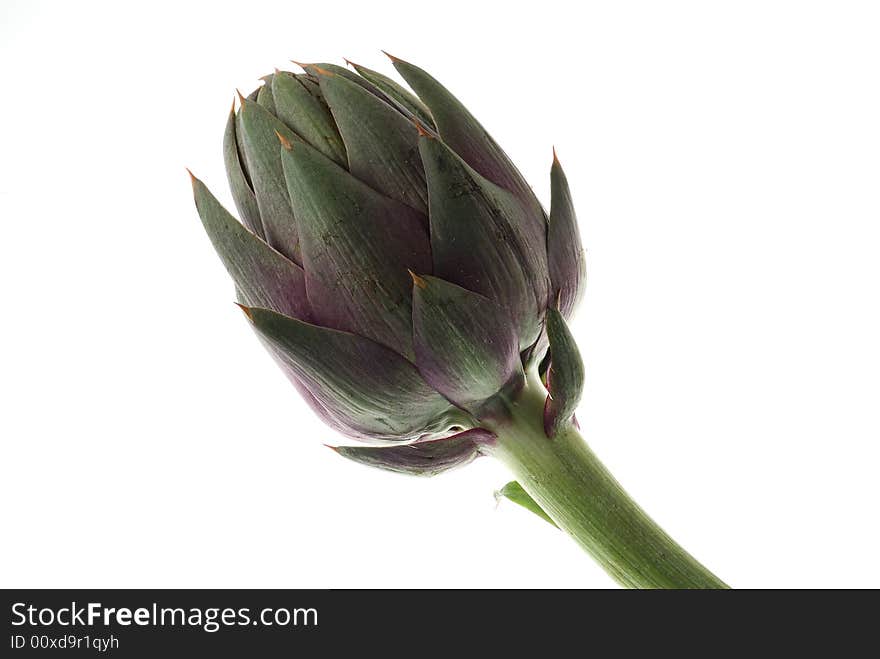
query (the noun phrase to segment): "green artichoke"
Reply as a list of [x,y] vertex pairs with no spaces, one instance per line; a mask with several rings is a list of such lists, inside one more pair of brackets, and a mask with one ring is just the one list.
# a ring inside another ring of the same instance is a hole
[[[230,216],[199,181],[194,181],[197,206],[208,234],[236,284],[239,299],[263,342],[310,404],[330,424],[348,436],[374,442],[418,443],[418,453],[433,473],[473,457],[486,432],[475,432],[499,395],[510,396],[523,385],[525,372],[546,352],[546,309],[557,306],[564,316],[572,311],[584,282],[584,259],[566,179],[556,158],[551,170],[553,200],[549,217],[508,157],[461,103],[424,70],[395,58],[393,64],[420,97],[380,74],[356,65],[357,74],[333,64],[302,65],[306,73],[275,72],[229,116],[223,145],[228,178],[243,226]],[[342,454],[386,467],[420,471],[410,457],[397,465],[399,451],[378,452],[342,449]]]
[[[721,583],[669,539],[620,489],[610,491],[610,478],[577,434],[574,412],[582,390],[584,368],[566,322],[578,302],[585,280],[585,265],[569,185],[554,152],[551,170],[551,204],[548,216],[518,170],[484,128],[448,90],[422,69],[392,56],[393,65],[415,94],[386,76],[358,65],[302,64],[303,74],[276,70],[229,115],[224,141],[226,170],[241,223],[228,213],[198,179],[193,178],[196,204],[207,233],[236,286],[238,299],[261,341],[313,409],[334,429],[365,444],[338,448],[338,453],[362,463],[409,474],[432,475],[467,463],[481,455],[493,455],[509,465],[520,480],[501,491],[566,530],[626,586],[717,585]],[[595,516],[601,512],[607,525],[620,515],[620,532],[597,534]]]

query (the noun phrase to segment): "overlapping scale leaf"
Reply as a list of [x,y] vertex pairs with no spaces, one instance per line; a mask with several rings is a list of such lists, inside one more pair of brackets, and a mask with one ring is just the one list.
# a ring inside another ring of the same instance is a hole
[[428,109],[421,100],[392,79],[380,73],[353,62],[349,62],[356,72],[395,101],[425,126],[435,130],[433,119]]
[[305,319],[310,318],[305,288],[305,278],[302,268],[275,251],[260,239],[251,233],[230,214],[222,206],[201,181],[193,177],[193,188],[196,205],[206,231],[223,263],[236,285],[241,301],[247,305],[265,307],[290,316]]
[[539,205],[527,183],[502,149],[463,104],[432,76],[422,69],[398,58],[391,57],[394,67],[429,109],[441,138],[469,165],[487,179],[514,193],[532,214],[531,221],[539,228],[544,219]]
[[552,438],[561,428],[572,421],[583,390],[584,378],[584,366],[576,343],[568,328],[560,311],[552,308],[547,310],[546,319],[546,328],[549,341],[550,366],[546,376],[546,383],[549,393],[544,410],[544,425],[547,436]]
[[[409,120],[414,121],[418,120],[418,116],[413,114],[406,106],[377,86],[370,80],[338,65],[326,63],[314,63],[312,64],[300,64],[313,80],[317,82],[321,75],[337,75],[355,83],[390,106],[395,108]],[[433,122],[426,125],[432,128]]]
[[271,78],[271,87],[275,102],[275,115],[305,141],[336,163],[345,166],[347,162],[345,148],[328,107],[308,87],[302,78],[287,72],[278,72]]
[[554,151],[554,158],[551,170],[551,207],[547,240],[548,260],[552,289],[552,300],[557,300],[561,313],[565,317],[569,319],[582,294],[586,278],[585,256],[578,231],[577,220],[567,179]]
[[275,74],[268,74],[262,78],[264,84],[257,89],[257,96],[256,100],[258,104],[265,108],[270,113],[277,116],[277,113],[274,98],[272,91],[272,81]]
[[309,75],[315,82],[319,81],[320,76],[325,75],[337,75],[357,84],[366,90],[386,100],[386,95],[378,89],[370,82],[342,66],[324,62],[318,63],[298,63]]
[[261,238],[266,239],[256,199],[242,164],[242,158],[236,133],[236,119],[234,107],[230,110],[223,141],[224,160],[228,179],[236,207],[245,225],[255,234]]
[[274,248],[297,263],[301,263],[298,233],[284,177],[277,134],[281,134],[287,140],[294,141],[298,139],[290,129],[258,103],[244,99],[238,115],[238,123],[243,149],[267,241]]
[[430,247],[422,216],[408,206],[380,194],[307,145],[298,144],[289,149],[282,149],[283,167],[299,226],[308,297],[315,318],[321,325],[363,334],[408,356],[412,356],[411,310],[411,284],[406,270],[431,271]]
[[446,438],[390,447],[345,446],[334,448],[340,455],[361,464],[402,474],[418,476],[433,476],[466,465],[481,455],[480,448],[482,444],[494,441],[495,436],[491,432],[477,428],[460,433]]
[[528,240],[521,229],[528,220],[522,206],[512,194],[487,180],[467,165],[440,140],[422,136],[419,145],[428,185],[431,244],[434,267],[434,274],[490,298],[508,309],[520,339],[520,350],[532,345],[540,332],[542,311],[546,305],[549,289],[544,238]]
[[519,358],[518,339],[507,312],[501,306],[481,295],[436,277],[413,275],[413,338],[417,366],[424,379],[435,389],[461,408],[476,413],[482,404],[515,378],[522,374]]
[[406,204],[423,214],[427,212],[427,189],[418,146],[418,131],[413,123],[378,97],[343,76],[328,73],[318,75],[319,83],[343,139],[348,159],[348,169],[355,176],[383,194]]
[[427,385],[412,363],[390,349],[362,336],[318,326],[261,308],[248,308],[246,312],[258,333],[276,350],[276,354],[306,387],[315,401],[331,412],[335,420],[353,436],[404,440],[416,438],[428,432],[437,432],[446,421],[450,408],[449,402]]

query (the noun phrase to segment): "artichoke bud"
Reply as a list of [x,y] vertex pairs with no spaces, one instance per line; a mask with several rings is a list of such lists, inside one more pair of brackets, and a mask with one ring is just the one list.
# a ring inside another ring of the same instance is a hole
[[[193,179],[197,208],[210,239],[235,284],[238,299],[260,340],[310,405],[331,426],[372,446],[338,448],[338,453],[358,462],[399,472],[431,475],[470,462],[494,436],[480,424],[496,399],[514,394],[549,342],[552,359],[548,435],[570,419],[580,391],[556,355],[577,355],[561,316],[571,314],[583,284],[583,259],[570,192],[557,159],[551,170],[551,210],[548,216],[510,159],[458,99],[424,70],[392,57],[394,66],[415,93],[383,74],[352,63],[354,70],[326,63],[301,65],[305,73],[275,71],[229,115],[222,142],[228,179],[240,222],[227,212],[200,181]],[[546,308],[558,298],[562,313]]]

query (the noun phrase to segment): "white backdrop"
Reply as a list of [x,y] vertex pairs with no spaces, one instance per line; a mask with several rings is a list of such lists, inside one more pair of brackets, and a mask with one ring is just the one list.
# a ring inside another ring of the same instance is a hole
[[589,260],[589,287],[574,327],[589,373],[579,419],[593,448],[634,496],[669,533],[731,585],[745,587],[880,586],[878,521],[880,441],[880,193],[880,6],[871,2],[634,2],[582,3],[244,2],[176,3],[4,2],[0,6],[2,282],[2,455],[0,459],[0,587],[173,587],[608,587],[612,581],[563,535],[508,502],[496,507],[492,494],[508,476],[488,459],[446,476],[420,481],[346,463],[321,445],[339,439],[317,422],[262,349],[234,304],[232,287],[202,230],[192,202],[187,165],[228,203],[220,139],[235,87],[247,93],[261,75],[294,60],[342,62],[342,56],[391,73],[380,47],[426,68],[453,90],[503,145],[547,203],[552,144],[556,146],[573,188]]

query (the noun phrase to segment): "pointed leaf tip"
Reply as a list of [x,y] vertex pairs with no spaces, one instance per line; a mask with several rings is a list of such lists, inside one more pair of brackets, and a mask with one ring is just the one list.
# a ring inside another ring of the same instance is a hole
[[189,168],[185,168],[190,178],[191,182],[192,185],[194,189],[198,181],[198,179],[197,179]]
[[554,145],[552,148],[553,159],[553,163],[558,165],[559,163],[558,155]]
[[411,92],[390,78],[353,61],[348,60],[349,64],[362,79],[367,81],[370,85],[359,84],[378,97],[393,106],[409,119],[416,118],[426,127],[431,130],[435,129],[434,123],[426,106]]
[[241,310],[250,321],[253,321],[253,317],[251,308],[247,306],[241,304],[237,302],[233,303],[241,309]]
[[228,212],[201,182],[197,181],[194,191],[195,204],[204,227],[225,268],[236,283],[237,301],[249,307],[264,307],[288,315],[305,318],[309,316],[302,268],[271,248]]
[[277,130],[273,130],[276,136],[281,144],[286,150],[290,151],[293,147],[292,143],[286,138]]
[[245,98],[238,88],[236,88],[236,94],[239,100],[241,106],[243,107],[245,103]]
[[547,253],[550,278],[552,287],[551,300],[558,298],[556,302],[558,308],[566,318],[570,317],[582,294],[586,278],[585,255],[581,242],[577,225],[577,218],[568,181],[554,150],[554,160],[550,171],[551,197],[549,220],[547,231]]
[[407,269],[407,273],[408,272],[415,286],[421,289],[425,289],[427,287],[427,283],[425,279],[416,274],[411,270]]
[[413,122],[417,130],[419,136],[424,137],[430,139],[434,139],[434,135],[430,132],[426,130],[422,124],[418,120],[414,119]]
[[313,71],[319,75],[329,77],[335,76],[335,73],[320,66],[316,64],[304,64],[296,63],[300,66],[309,72]]
[[393,62],[398,62],[402,61],[401,59],[392,55],[386,51],[385,50],[381,50],[382,53],[386,56]]

